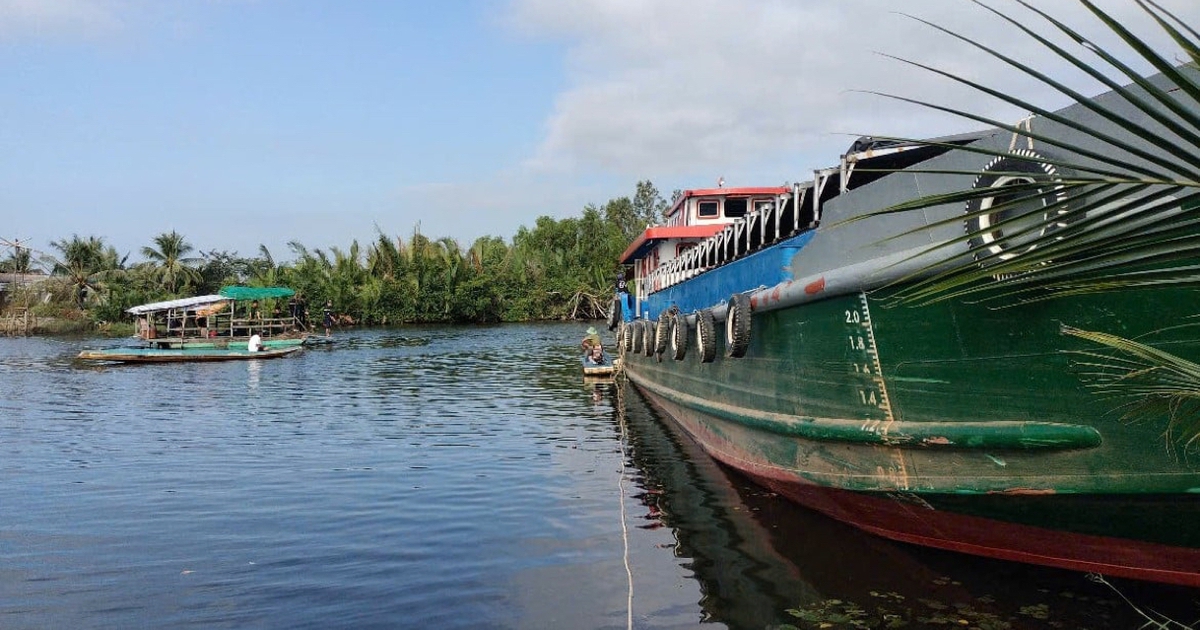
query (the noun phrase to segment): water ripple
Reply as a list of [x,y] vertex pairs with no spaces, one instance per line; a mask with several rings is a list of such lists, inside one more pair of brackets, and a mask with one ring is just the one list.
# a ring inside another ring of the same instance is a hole
[[[643,400],[584,385],[574,355],[584,327],[573,323],[473,328],[424,327],[343,333],[298,355],[262,362],[90,367],[73,360],[81,348],[126,344],[128,340],[4,339],[0,349],[0,628],[17,628],[624,628],[627,594],[623,536],[627,534],[636,586],[635,619],[638,628],[691,628],[703,623],[756,629],[793,621],[785,609],[831,596],[855,602],[950,574],[945,554],[931,554],[933,570],[912,549],[838,527],[745,486],[668,434]],[[1089,610],[1111,613],[1092,592],[1079,617],[1062,621],[1060,627],[1135,627],[1134,617],[1084,618]],[[1069,589],[1039,586],[1038,573],[1025,572],[1000,586],[1029,599]],[[1004,575],[976,558],[959,575]],[[811,569],[783,557],[834,558]],[[928,589],[908,593],[908,602],[929,601]],[[976,607],[998,590],[977,590]]]
[[[609,510],[619,457],[611,429],[595,433],[595,425],[611,425],[611,414],[594,412],[574,368],[573,351],[581,327],[567,325],[351,332],[292,357],[272,361],[141,366],[91,366],[73,360],[80,349],[128,344],[128,340],[13,340],[0,345],[0,502],[9,518],[0,528],[0,625],[126,627],[154,619],[156,626],[257,627],[393,626],[400,619],[409,627],[519,627],[510,584],[523,567],[592,558],[591,550],[530,559],[531,540],[595,528],[582,525],[596,509]],[[574,470],[608,469],[610,477],[589,491],[590,474]],[[594,435],[604,435],[606,448],[588,450]],[[608,503],[579,499],[596,494],[608,495]]]

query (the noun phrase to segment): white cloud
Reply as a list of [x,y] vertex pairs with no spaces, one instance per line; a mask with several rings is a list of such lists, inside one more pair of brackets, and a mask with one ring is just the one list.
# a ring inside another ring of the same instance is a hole
[[114,3],[108,0],[0,0],[0,39],[15,37],[32,37],[66,35],[88,35],[115,30],[121,26]]
[[[792,170],[827,165],[860,133],[925,137],[971,129],[979,125],[854,90],[888,92],[970,108],[1011,121],[1024,115],[924,71],[876,54],[880,52],[921,62],[1035,97],[1038,103],[1065,104],[1064,99],[968,45],[897,13],[881,0],[745,0],[733,3],[722,0],[513,0],[511,22],[526,35],[568,41],[569,88],[558,96],[541,145],[528,164],[535,170],[582,171],[593,169],[633,177],[669,178],[753,170],[755,165],[786,158],[810,160]],[[1037,62],[1084,91],[1098,92],[1061,61],[1046,59],[1046,51],[996,16],[966,0],[911,0],[902,4],[904,12],[930,20],[966,37],[1018,56],[1043,55]],[[1038,0],[1033,2],[1105,44],[1114,38],[1076,2]],[[1140,33],[1159,33],[1132,1],[1110,0],[1099,4]],[[1200,4],[1193,0],[1164,0],[1161,4],[1192,23],[1200,21]],[[990,3],[1046,33],[1045,22],[1010,1]]]

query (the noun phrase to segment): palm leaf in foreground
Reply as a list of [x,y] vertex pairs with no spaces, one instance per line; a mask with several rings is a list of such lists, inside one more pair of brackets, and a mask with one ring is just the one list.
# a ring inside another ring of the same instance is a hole
[[[980,226],[955,239],[932,246],[921,256],[937,253],[936,262],[917,270],[894,284],[896,303],[923,304],[954,298],[968,298],[1001,306],[1124,287],[1179,286],[1200,287],[1200,276],[1194,263],[1200,253],[1200,101],[1200,35],[1154,1],[1134,0],[1185,52],[1192,62],[1184,66],[1173,65],[1088,0],[1077,0],[1122,40],[1127,48],[1162,73],[1160,79],[1149,80],[1060,21],[1020,0],[1014,0],[1098,58],[1133,85],[1126,88],[1084,60],[978,0],[977,4],[1003,18],[1049,52],[1090,75],[1115,93],[1118,103],[1090,100],[1049,76],[992,49],[933,25],[1077,101],[1089,115],[1085,118],[1062,115],[990,87],[926,66],[918,66],[1035,114],[1041,125],[1067,131],[1066,135],[1035,131],[1030,125],[1012,125],[964,111],[902,97],[890,97],[957,115],[1010,133],[1022,142],[1032,140],[1049,149],[1034,157],[1019,152],[994,150],[978,145],[963,148],[974,153],[1050,164],[1065,174],[1052,184],[1019,179],[1020,173],[999,173],[1015,180],[1002,191],[977,189],[925,197],[873,213],[877,215],[926,209],[991,196],[998,202],[943,221]],[[992,247],[968,251],[967,243],[986,237]],[[1021,209],[1013,219],[995,220],[1002,211]]]
[[1167,426],[1164,432],[1169,444],[1188,448],[1200,444],[1200,365],[1147,345],[1106,333],[1090,331],[1064,326],[1062,333],[1109,348],[1112,352],[1088,351],[1071,351],[1078,359],[1076,363],[1087,386],[1101,396],[1126,401],[1120,408],[1125,420],[1132,422],[1167,418]]
[[[1120,40],[1124,52],[1147,63],[1160,74],[1147,78],[1061,21],[1023,0],[1012,0],[1095,58],[1087,61],[998,10],[972,0],[1026,36],[1034,46],[1096,80],[1112,97],[1092,100],[1046,74],[993,49],[932,24],[926,24],[984,52],[1073,100],[1070,112],[1051,111],[997,89],[925,65],[911,64],[1034,115],[1028,122],[1011,124],[969,112],[914,99],[883,95],[976,122],[1012,135],[1008,150],[987,142],[944,148],[974,153],[997,164],[1036,163],[1054,178],[1041,178],[1003,167],[992,171],[994,185],[933,195],[880,210],[865,217],[958,206],[967,209],[922,226],[914,232],[965,224],[965,234],[929,246],[915,257],[924,262],[888,287],[892,304],[924,305],[953,299],[975,301],[1002,308],[1058,298],[1127,289],[1200,288],[1200,82],[1200,33],[1152,0],[1133,0],[1186,55],[1188,64],[1172,63],[1089,0],[1076,0]],[[1102,396],[1118,401],[1125,421],[1164,421],[1168,447],[1193,452],[1200,446],[1200,365],[1140,341],[1064,326],[1062,333],[1096,344],[1096,350],[1074,350],[1085,386]],[[908,170],[961,176],[965,182],[973,173]],[[1013,147],[1037,144],[1037,151],[1020,151]]]

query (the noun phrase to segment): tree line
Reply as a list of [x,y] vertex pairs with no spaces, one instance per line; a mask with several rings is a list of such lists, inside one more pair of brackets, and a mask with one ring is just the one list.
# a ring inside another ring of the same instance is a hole
[[294,259],[279,263],[265,245],[252,258],[221,250],[199,251],[181,234],[172,231],[160,234],[139,251],[143,259],[133,263],[99,236],[73,236],[50,243],[56,253],[43,255],[36,262],[27,248],[14,248],[0,263],[0,272],[29,273],[40,263],[49,269],[51,278],[37,285],[38,294],[50,296],[46,309],[71,309],[98,323],[128,320],[125,310],[138,304],[215,293],[224,285],[287,286],[303,294],[308,304],[332,303],[333,310],[364,326],[415,323],[474,323],[601,318],[609,303],[619,255],[633,238],[662,218],[669,205],[650,181],[639,181],[634,196],[612,199],[602,206],[587,205],[578,216],[561,219],[541,215],[532,227],[522,226],[509,241],[495,235],[478,238],[467,248],[450,237],[432,239],[416,231],[405,239],[380,234],[365,246],[354,240],[347,248],[311,249],[296,241],[288,244]]

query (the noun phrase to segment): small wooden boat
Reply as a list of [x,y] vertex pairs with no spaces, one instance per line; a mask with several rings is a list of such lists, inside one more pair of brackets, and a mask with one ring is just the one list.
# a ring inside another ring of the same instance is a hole
[[251,351],[244,347],[239,349],[231,348],[187,348],[177,349],[141,348],[120,348],[83,351],[77,357],[82,360],[127,363],[207,362],[214,361],[258,360],[276,358],[289,355],[300,351],[303,346],[286,346],[282,347],[268,347],[258,351]]
[[[135,318],[137,336],[151,349],[227,349],[244,347],[252,335],[259,335],[266,347],[271,348],[303,345],[310,336],[305,330],[304,300],[297,300],[292,289],[284,287],[260,287],[226,286],[218,294],[198,296],[139,305],[125,311]],[[273,302],[279,312],[264,315],[265,306]],[[289,298],[287,313],[283,312],[279,301]],[[264,309],[258,308],[260,299]]]
[[610,378],[614,376],[620,365],[620,359],[616,359],[610,360],[606,358],[605,362],[600,364],[590,363],[586,357],[582,358],[583,373],[585,377],[606,377]]

